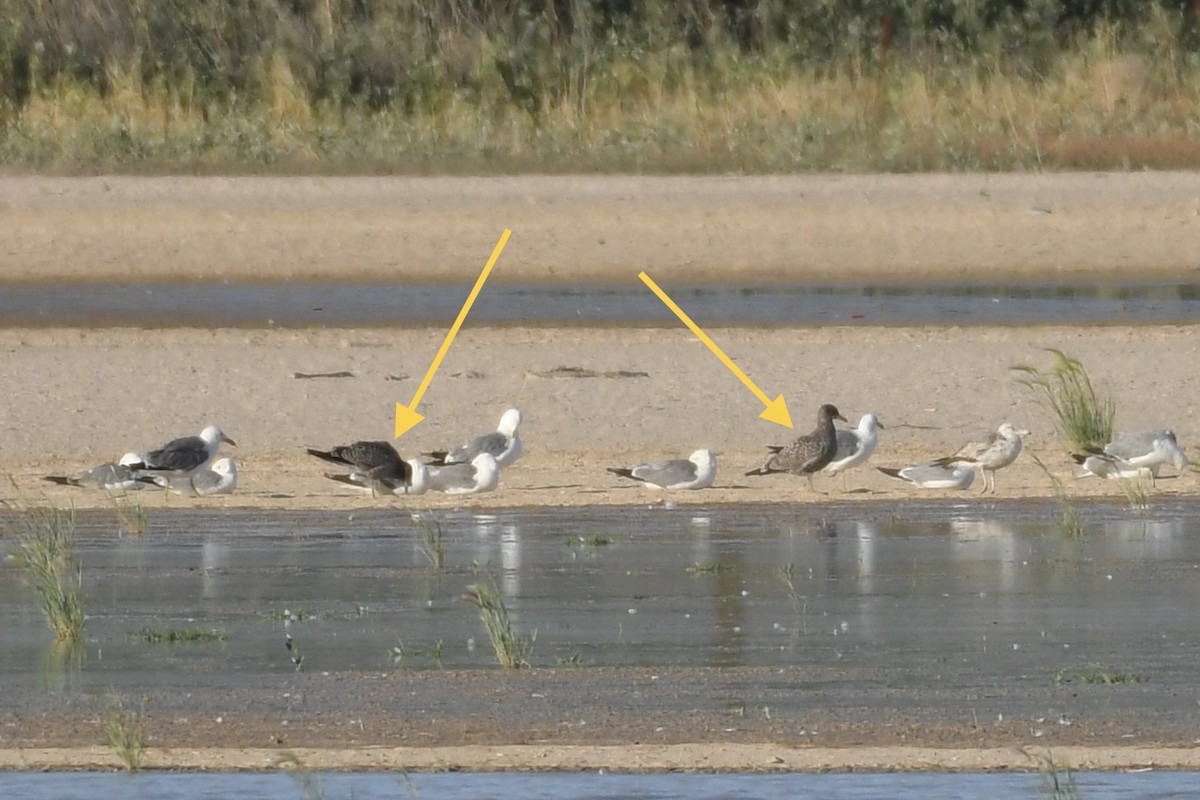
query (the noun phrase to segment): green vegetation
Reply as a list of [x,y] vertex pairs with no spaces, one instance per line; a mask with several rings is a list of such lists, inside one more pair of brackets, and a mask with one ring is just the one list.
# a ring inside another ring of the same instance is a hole
[[206,630],[197,628],[177,629],[170,628],[162,629],[152,629],[145,626],[141,631],[130,636],[146,643],[157,644],[164,643],[168,644],[179,643],[206,643],[218,641],[223,642],[230,638],[225,630]]
[[1191,2],[1112,0],[1085,3],[917,0],[894,4],[829,0],[707,0],[509,4],[485,0],[426,0],[414,3],[370,3],[353,0],[249,0],[239,3],[185,3],[178,0],[0,0],[0,163],[27,169],[67,171],[472,172],[552,171],[757,172],[1156,168],[1200,166],[1200,144],[1193,132],[1200,91],[1197,16]]
[[477,606],[499,663],[506,668],[521,668],[529,666],[528,659],[536,639],[536,630],[530,635],[519,635],[512,625],[507,608],[500,593],[493,587],[475,584],[468,587],[462,599]]
[[81,568],[72,555],[76,530],[74,510],[48,506],[26,506],[22,504],[3,503],[6,508],[14,509],[17,549],[16,560],[24,567],[27,580],[36,592],[40,609],[59,641],[74,642],[83,638],[85,619],[80,594]]
[[1093,665],[1086,669],[1073,672],[1060,671],[1056,677],[1055,683],[1076,683],[1098,685],[1133,684],[1142,683],[1146,680],[1141,673],[1116,671],[1099,665]]
[[400,665],[406,659],[423,656],[432,659],[440,669],[443,665],[443,648],[444,644],[443,639],[439,639],[425,646],[408,644],[402,640],[398,640],[396,645],[392,647],[392,660],[394,665]]
[[113,705],[104,722],[102,730],[105,740],[123,762],[128,771],[135,771],[140,767],[147,741],[145,717],[144,713],[126,708],[122,699],[118,697],[113,700]]
[[444,568],[446,550],[443,531],[440,521],[435,516],[431,522],[427,521],[423,516],[416,521],[421,534],[421,541],[422,551],[435,571],[440,571]]
[[1061,519],[1061,526],[1064,532],[1073,538],[1077,538],[1083,535],[1082,523],[1074,506],[1069,499],[1062,481],[1056,476],[1051,471],[1037,455],[1031,455],[1033,460],[1051,482],[1060,509]]
[[119,530],[127,534],[137,536],[143,535],[147,531],[149,523],[149,514],[139,500],[114,498],[114,504]]
[[1099,451],[1111,440],[1115,415],[1115,401],[1110,397],[1098,397],[1082,362],[1056,349],[1048,349],[1055,357],[1056,363],[1050,371],[1044,372],[1030,365],[1019,365],[1011,369],[1027,377],[1018,378],[1019,383],[1043,394],[1056,418],[1056,427],[1071,448],[1077,451]]
[[685,568],[687,572],[693,574],[714,574],[731,571],[735,568],[731,565],[715,562],[695,563]]

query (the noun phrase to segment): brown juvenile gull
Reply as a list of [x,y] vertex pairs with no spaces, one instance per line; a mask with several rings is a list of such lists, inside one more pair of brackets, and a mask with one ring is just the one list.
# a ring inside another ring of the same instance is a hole
[[1029,431],[1016,429],[1012,424],[1006,422],[981,442],[970,442],[959,449],[954,455],[934,460],[932,464],[944,467],[951,467],[957,463],[965,463],[983,471],[984,479],[984,493],[995,492],[995,471],[1012,464],[1022,450],[1022,436],[1029,436]]
[[374,490],[376,482],[384,482],[396,487],[407,485],[411,477],[411,469],[389,441],[358,441],[349,445],[332,447],[327,451],[307,448],[308,454],[331,463],[351,468],[350,478]]
[[824,404],[818,410],[817,425],[811,433],[799,437],[787,446],[768,446],[773,454],[759,467],[744,474],[749,476],[784,472],[803,476],[807,478],[810,490],[814,490],[812,474],[820,470],[832,461],[837,451],[837,432],[833,424],[834,419],[846,421],[834,405]]

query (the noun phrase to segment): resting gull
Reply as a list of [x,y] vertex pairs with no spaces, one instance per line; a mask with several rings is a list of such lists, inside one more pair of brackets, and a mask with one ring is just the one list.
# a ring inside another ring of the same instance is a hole
[[118,462],[105,464],[66,476],[47,476],[43,479],[56,484],[108,491],[123,491],[141,489],[144,485],[138,481],[135,472],[129,466],[141,462],[142,458],[138,453],[126,453]]
[[984,472],[984,493],[989,492],[989,472],[990,474],[990,490],[995,493],[995,471],[1014,463],[1022,448],[1022,437],[1029,435],[1029,431],[1016,429],[1012,424],[1005,422],[994,432],[981,442],[969,442],[958,450],[954,455],[938,459],[931,463],[946,467],[950,467],[957,463],[968,463]]
[[202,496],[233,493],[237,484],[237,468],[233,459],[226,457],[215,460],[210,468],[195,470],[187,474],[175,473],[141,474],[137,479],[140,483],[156,485],[178,494],[194,496]]
[[636,465],[631,468],[607,468],[608,472],[642,482],[649,486],[660,489],[701,489],[711,487],[714,481],[717,469],[717,462],[714,453],[708,449],[701,449],[696,451],[687,459],[674,459]]
[[522,421],[522,414],[517,408],[510,408],[502,415],[497,430],[477,437],[468,442],[448,451],[437,451],[429,454],[438,466],[452,464],[468,464],[480,453],[488,453],[494,457],[498,466],[505,467],[516,461],[523,452],[521,439],[518,434],[518,429]]
[[422,460],[414,459],[406,460],[407,478],[388,477],[380,478],[373,478],[358,472],[347,474],[330,474],[326,477],[344,484],[376,494],[389,495],[399,494],[412,495],[424,494],[428,488],[428,468]]
[[918,487],[930,489],[968,489],[972,484],[977,470],[972,462],[952,462],[946,465],[932,462],[922,464],[910,465],[900,469],[877,467],[879,471],[888,476],[906,481]]
[[833,460],[837,450],[837,432],[833,424],[834,419],[846,421],[834,405],[823,404],[818,411],[816,428],[810,433],[799,437],[787,446],[768,446],[773,454],[759,467],[744,474],[748,476],[783,472],[806,476],[810,490],[814,490],[812,474],[820,470]]
[[857,429],[836,430],[837,450],[832,461],[824,467],[824,471],[832,476],[843,472],[843,484],[845,480],[844,472],[853,467],[866,462],[874,452],[878,443],[878,430],[884,428],[874,413],[868,413],[861,417]]
[[489,453],[484,452],[476,455],[469,464],[452,464],[429,467],[427,480],[429,489],[450,494],[472,494],[493,491],[498,485],[500,471],[496,459]]
[[158,449],[141,455],[139,462],[130,465],[134,470],[163,472],[186,473],[208,466],[216,456],[221,443],[237,444],[214,425],[207,425],[199,435],[174,439]]
[[[1143,468],[1149,470],[1152,486],[1161,467],[1166,464],[1172,464],[1180,473],[1187,466],[1188,459],[1179,446],[1175,433],[1169,429],[1155,430],[1120,434],[1105,446],[1102,453],[1094,453],[1090,455],[1108,457],[1133,468]],[[1087,466],[1089,458],[1085,455],[1073,454],[1073,458],[1094,474],[1099,474]],[[1112,472],[1111,467],[1105,467],[1094,461],[1094,465]]]
[[335,446],[326,451],[310,448],[305,449],[308,454],[331,463],[352,468],[351,475],[367,480],[391,480],[399,484],[408,481],[409,467],[389,441],[358,441],[348,445]]
[[1158,466],[1153,467],[1137,466],[1115,456],[1104,454],[1098,454],[1086,456],[1072,454],[1073,458],[1082,466],[1084,472],[1077,477],[1082,478],[1092,476],[1113,480],[1137,480],[1148,476],[1153,486]]

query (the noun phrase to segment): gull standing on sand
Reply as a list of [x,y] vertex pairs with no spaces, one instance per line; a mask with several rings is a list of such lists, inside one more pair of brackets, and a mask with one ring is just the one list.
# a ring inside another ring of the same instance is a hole
[[517,431],[522,421],[522,414],[517,408],[509,408],[502,416],[496,431],[484,434],[448,451],[437,451],[430,454],[436,466],[455,464],[469,464],[479,453],[488,453],[493,457],[499,467],[507,467],[517,460],[523,452],[522,443]]
[[186,474],[173,473],[143,474],[136,479],[141,483],[156,485],[178,494],[193,496],[203,496],[234,493],[237,483],[237,468],[232,458],[218,458],[210,468],[196,470]]
[[1012,424],[1005,422],[994,432],[981,442],[970,442],[962,447],[953,455],[935,460],[931,463],[948,468],[959,463],[969,464],[983,471],[984,481],[984,493],[989,492],[989,472],[991,493],[995,493],[995,472],[1013,463],[1021,452],[1022,446],[1022,437],[1029,435],[1029,431],[1016,429]]
[[139,462],[128,465],[136,471],[165,472],[185,474],[208,466],[216,456],[221,444],[226,443],[236,446],[235,442],[224,434],[218,426],[208,424],[198,436],[184,437],[172,440],[159,449],[139,455]]
[[77,472],[67,476],[45,476],[43,480],[57,484],[109,491],[124,491],[142,489],[144,484],[138,481],[136,474],[130,465],[141,463],[143,457],[136,453],[126,453],[118,462],[104,464],[88,470]]
[[335,446],[326,451],[306,447],[306,452],[310,455],[333,464],[349,467],[351,471],[346,482],[357,484],[374,492],[386,488],[390,493],[410,483],[410,466],[404,461],[391,443],[387,441],[358,441],[344,446]]
[[874,413],[868,413],[861,417],[857,429],[836,430],[837,449],[833,460],[824,467],[824,471],[831,475],[843,474],[843,485],[845,489],[845,471],[868,460],[876,449],[878,442],[878,430],[884,428]]
[[[1092,457],[1076,454],[1071,456],[1089,472],[1105,477],[1125,477],[1125,475],[1112,475],[1113,471],[1125,474],[1139,468],[1148,470],[1153,487],[1160,468],[1165,464],[1170,464],[1181,473],[1189,461],[1179,446],[1175,433],[1169,429],[1155,430],[1120,434],[1105,446],[1102,453],[1092,453]],[[1091,467],[1099,468],[1099,472]]]
[[972,484],[977,471],[973,463],[958,461],[944,465],[934,462],[912,465],[899,469],[877,467],[879,471],[890,477],[906,481],[921,488],[932,489],[968,489]]
[[428,471],[427,483],[430,490],[440,491],[447,494],[473,494],[494,491],[498,485],[500,470],[496,459],[490,453],[484,452],[476,455],[469,464],[452,464],[430,467]]
[[837,451],[837,432],[833,424],[834,419],[847,421],[832,404],[824,404],[818,409],[817,424],[814,430],[808,434],[799,437],[787,446],[768,446],[772,454],[761,466],[744,474],[748,476],[772,474],[782,472],[806,476],[810,490],[815,491],[812,474],[822,469],[832,461]]
[[387,495],[392,494],[417,495],[424,494],[428,488],[428,468],[419,458],[405,460],[408,477],[403,479],[394,477],[374,478],[355,472],[348,474],[327,474],[326,477],[344,484],[369,492],[373,495]]
[[717,462],[714,453],[708,449],[695,450],[688,459],[674,459],[645,464],[639,464],[629,468],[607,468],[607,472],[642,482],[646,485],[659,489],[684,490],[710,488],[715,480]]

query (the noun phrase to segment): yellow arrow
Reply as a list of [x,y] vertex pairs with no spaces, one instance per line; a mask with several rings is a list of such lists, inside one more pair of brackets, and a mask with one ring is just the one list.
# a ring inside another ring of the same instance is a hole
[[512,233],[507,227],[503,232],[490,257],[443,342],[432,363],[408,406],[397,403],[395,411],[395,438],[399,438],[422,421],[425,417],[416,411],[433,378],[484,284]]
[[788,428],[793,427],[783,394],[772,400],[742,371],[657,284],[643,271],[638,276],[679,318],[725,365],[743,384],[753,392],[766,408],[759,416],[763,419]]

